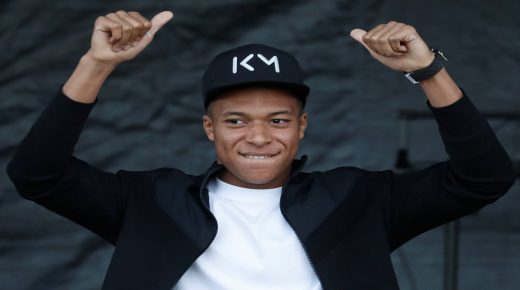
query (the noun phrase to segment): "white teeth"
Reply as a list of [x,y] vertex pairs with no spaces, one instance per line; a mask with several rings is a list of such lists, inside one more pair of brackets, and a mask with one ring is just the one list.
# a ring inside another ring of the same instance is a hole
[[260,160],[271,158],[271,156],[269,155],[244,155],[245,157],[249,159]]

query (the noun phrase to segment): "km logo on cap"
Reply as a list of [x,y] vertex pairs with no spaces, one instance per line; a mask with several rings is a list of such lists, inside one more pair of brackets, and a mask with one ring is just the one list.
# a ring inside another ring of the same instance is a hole
[[[256,55],[252,54],[249,54],[248,56],[243,59],[239,64],[238,61],[238,57],[233,57],[233,65],[232,70],[233,74],[236,74],[238,69],[238,64],[250,71],[255,71],[254,67],[247,63]],[[265,64],[269,66],[274,63],[274,68],[276,73],[280,72],[279,64],[277,56],[274,56],[270,59],[269,60],[261,54],[256,54],[257,57],[262,60]]]

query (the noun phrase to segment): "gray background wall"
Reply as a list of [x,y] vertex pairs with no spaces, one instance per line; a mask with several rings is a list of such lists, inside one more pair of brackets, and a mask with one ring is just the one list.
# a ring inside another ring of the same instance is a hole
[[[213,160],[213,152],[201,129],[200,78],[206,65],[215,54],[234,46],[254,42],[277,46],[293,53],[302,62],[311,90],[308,106],[310,126],[300,151],[310,155],[308,170],[325,169],[342,165],[352,165],[370,169],[390,169],[395,161],[399,138],[397,114],[400,109],[427,110],[424,96],[398,73],[390,71],[372,59],[361,46],[349,39],[347,30],[357,27],[369,28],[393,19],[414,25],[428,43],[446,52],[450,72],[482,111],[520,111],[520,53],[520,2],[511,0],[479,1],[387,1],[381,0],[349,1],[270,1],[266,0],[244,1],[232,0],[210,1],[41,1],[20,0],[0,2],[0,168],[5,168],[15,149],[45,105],[72,71],[80,56],[88,49],[91,30],[96,17],[118,9],[137,10],[149,17],[160,10],[171,9],[176,13],[174,20],[161,30],[150,47],[134,61],[121,65],[106,84],[76,149],[77,155],[98,167],[111,171],[118,169],[148,169],[165,166],[177,167],[191,173],[199,173]],[[110,246],[88,231],[19,197],[4,172],[0,172],[0,289],[99,289],[112,252]],[[507,196],[477,214],[461,220],[460,289],[517,289],[520,284],[520,205],[519,186],[515,185]],[[417,238],[392,255],[402,289],[442,289],[442,229],[438,228]],[[435,124],[427,120],[411,124],[410,161],[423,163],[445,159]],[[519,123],[499,120],[490,122],[513,159],[520,160]]]

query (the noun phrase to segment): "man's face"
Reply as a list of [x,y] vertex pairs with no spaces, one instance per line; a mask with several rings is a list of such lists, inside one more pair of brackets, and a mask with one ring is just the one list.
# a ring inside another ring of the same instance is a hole
[[222,94],[217,99],[210,103],[207,114],[203,117],[203,125],[208,138],[214,142],[218,162],[224,165],[225,169],[219,177],[224,181],[234,185],[250,188],[272,188],[282,186],[290,174],[291,164],[298,150],[299,140],[303,138],[307,122],[307,113],[302,113],[299,101],[289,92],[281,89],[261,87],[252,87],[233,90]]

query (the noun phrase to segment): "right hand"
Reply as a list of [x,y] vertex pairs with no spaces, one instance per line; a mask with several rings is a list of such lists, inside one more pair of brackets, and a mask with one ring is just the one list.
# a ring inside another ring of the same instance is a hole
[[95,23],[91,40],[91,47],[87,53],[90,58],[100,63],[111,65],[115,65],[134,58],[146,47],[150,44],[156,32],[169,21],[173,18],[173,13],[169,11],[164,11],[154,16],[150,21],[137,12],[118,11],[115,13],[111,13],[97,18]]

